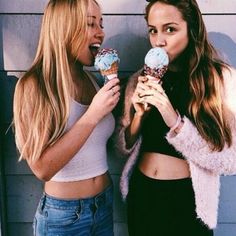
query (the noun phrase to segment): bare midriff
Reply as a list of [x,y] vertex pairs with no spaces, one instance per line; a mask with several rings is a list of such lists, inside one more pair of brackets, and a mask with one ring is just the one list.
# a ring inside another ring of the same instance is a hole
[[190,173],[189,166],[186,160],[181,159],[171,156],[158,153],[146,152],[142,154],[142,155],[138,166],[141,172],[147,176],[154,179],[160,179],[164,180],[177,179],[187,178],[190,177]]
[[63,182],[49,181],[45,183],[45,192],[49,195],[57,198],[68,199],[79,199],[93,197],[100,193],[104,190],[111,184],[111,180],[110,176],[107,171],[106,173],[89,179],[70,182]]

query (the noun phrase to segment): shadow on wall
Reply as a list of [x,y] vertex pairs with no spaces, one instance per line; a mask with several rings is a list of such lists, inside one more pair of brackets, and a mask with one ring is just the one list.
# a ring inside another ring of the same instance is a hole
[[217,32],[209,32],[208,35],[210,40],[215,47],[226,62],[227,62],[231,65],[236,68],[236,44],[228,35]]

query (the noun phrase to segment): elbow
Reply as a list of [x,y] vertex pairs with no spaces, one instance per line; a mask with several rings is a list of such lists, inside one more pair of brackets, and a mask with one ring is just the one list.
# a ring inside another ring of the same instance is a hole
[[53,176],[47,175],[49,174],[41,173],[35,173],[35,176],[40,180],[44,182],[46,182],[50,180]]
[[38,171],[33,171],[34,175],[40,180],[46,182],[50,180],[53,176],[54,175],[50,175],[48,172]]
[[34,175],[40,180],[46,182],[50,180],[54,175],[48,168],[42,168],[34,166],[35,167],[31,166],[31,169]]

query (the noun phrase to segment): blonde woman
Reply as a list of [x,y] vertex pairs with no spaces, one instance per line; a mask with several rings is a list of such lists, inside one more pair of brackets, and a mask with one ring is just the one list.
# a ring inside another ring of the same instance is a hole
[[[221,174],[229,175],[236,174],[236,102],[235,98],[236,78],[236,71],[221,60],[217,55],[215,50],[209,41],[203,19],[196,0],[149,0],[146,9],[146,18],[151,46],[165,48],[170,60],[168,70],[160,84],[147,79],[138,73],[130,79],[126,89],[125,106],[119,134],[120,142],[118,146],[128,157],[127,163],[121,176],[121,187],[123,198],[127,197],[128,211],[128,227],[130,236],[174,236],[212,236],[217,223],[217,217],[219,193],[219,178]],[[149,103],[149,108],[145,110],[143,104]]]
[[94,0],[51,0],[45,9],[37,52],[32,66],[18,82],[16,87],[14,99],[14,120],[16,143],[21,155],[19,159],[25,159],[33,172],[39,179],[45,181],[44,192],[37,209],[34,221],[34,235],[61,235],[96,235],[109,236],[113,235],[113,214],[112,210],[113,196],[112,182],[108,172],[106,144],[114,129],[114,119],[111,112],[118,102],[120,94],[119,79],[115,78],[100,89],[92,75],[83,69],[83,66],[93,66],[95,56],[104,39],[101,11],[98,3]]

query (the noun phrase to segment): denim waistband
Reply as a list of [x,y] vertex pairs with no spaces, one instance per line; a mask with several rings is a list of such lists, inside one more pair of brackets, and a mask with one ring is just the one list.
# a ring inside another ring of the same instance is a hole
[[42,205],[48,206],[56,208],[61,208],[59,209],[66,208],[74,208],[83,205],[83,207],[89,206],[94,204],[98,206],[107,202],[111,201],[113,197],[113,186],[111,183],[111,185],[107,187],[104,191],[98,194],[93,197],[77,199],[62,199],[54,197],[49,195],[44,192],[42,197],[41,200]]

